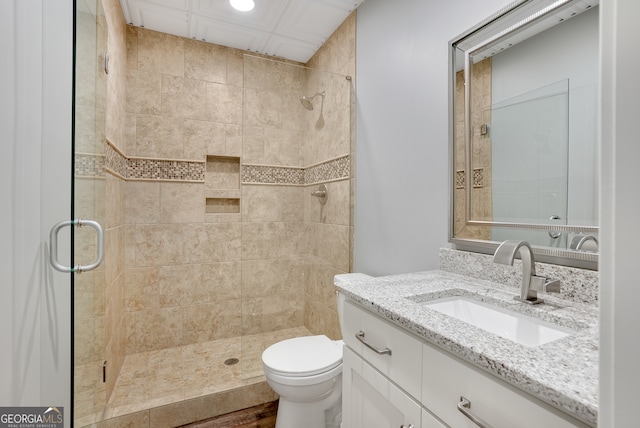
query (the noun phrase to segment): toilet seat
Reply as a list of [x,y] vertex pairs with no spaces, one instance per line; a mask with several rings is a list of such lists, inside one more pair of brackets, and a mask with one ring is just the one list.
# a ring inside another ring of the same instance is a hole
[[318,375],[330,371],[342,364],[342,343],[333,341],[323,335],[294,338],[282,341],[268,347],[262,354],[262,359],[265,366],[273,374],[289,377],[306,377]]

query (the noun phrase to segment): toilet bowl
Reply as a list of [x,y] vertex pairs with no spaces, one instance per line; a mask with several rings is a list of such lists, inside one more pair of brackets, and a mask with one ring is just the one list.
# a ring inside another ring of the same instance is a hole
[[[262,354],[263,368],[266,379],[271,388],[280,396],[276,421],[276,428],[340,428],[342,419],[342,369],[343,341],[334,341],[323,335],[287,339],[270,346]],[[334,282],[368,279],[372,277],[359,273],[336,275]],[[345,296],[338,294],[338,314],[342,328],[342,308]]]
[[289,339],[277,343],[267,348],[263,353],[262,357],[265,376],[269,385],[280,397],[276,422],[276,428],[291,428],[295,427],[316,428],[339,428],[341,420],[342,341],[333,341],[323,335]]

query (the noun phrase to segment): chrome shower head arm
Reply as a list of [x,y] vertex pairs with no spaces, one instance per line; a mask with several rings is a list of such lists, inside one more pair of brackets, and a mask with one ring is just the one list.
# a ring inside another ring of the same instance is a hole
[[308,110],[313,110],[313,107],[312,100],[318,96],[321,96],[323,101],[325,96],[325,91],[324,91],[316,93],[312,96],[308,96],[304,95],[300,98],[300,101],[304,108]]

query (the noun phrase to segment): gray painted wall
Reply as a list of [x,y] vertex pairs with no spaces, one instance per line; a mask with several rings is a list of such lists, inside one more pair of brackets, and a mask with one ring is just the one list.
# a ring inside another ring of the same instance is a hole
[[485,0],[479,1],[457,0],[404,0],[400,1],[368,0],[358,7],[356,53],[357,142],[356,147],[355,248],[354,271],[377,275],[433,269],[438,267],[438,249],[448,245],[449,170],[448,163],[448,42],[483,19],[510,3],[510,0]]

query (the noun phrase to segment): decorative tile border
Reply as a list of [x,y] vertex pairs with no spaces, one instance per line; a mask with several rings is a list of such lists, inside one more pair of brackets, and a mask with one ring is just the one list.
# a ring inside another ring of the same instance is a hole
[[304,174],[304,183],[307,185],[330,181],[343,178],[348,178],[350,175],[350,158],[349,154],[329,161],[314,165],[305,169]]
[[484,187],[484,173],[483,168],[477,168],[473,169],[473,187],[476,188],[480,188]]
[[276,184],[299,185],[308,185],[331,181],[350,177],[350,156],[346,155],[341,157],[334,159],[305,168],[273,166],[243,164],[241,172],[241,180],[243,184]]
[[107,141],[105,153],[106,153],[106,169],[111,172],[127,180],[147,180],[170,181],[198,181],[203,182],[205,178],[205,162],[161,159],[135,158],[128,158],[116,149],[111,143]]
[[205,162],[149,159],[130,158],[128,161],[127,179],[154,180],[189,181],[204,181],[205,167]]
[[243,164],[241,170],[241,180],[243,184],[278,184],[301,185],[305,184],[304,182],[305,176],[303,168],[269,166],[253,165]]
[[456,185],[456,189],[464,189],[465,187],[465,172],[466,171],[462,170],[460,171],[456,171],[455,179]]
[[107,170],[116,174],[125,179],[127,178],[127,164],[128,160],[126,157],[107,141],[107,143],[105,146],[106,166]]
[[[119,176],[126,180],[190,181],[203,182],[205,177],[206,162],[178,160],[139,158],[128,158],[107,140],[102,169]],[[266,184],[305,185],[314,184],[347,178],[350,176],[350,155],[346,155],[305,168],[294,167],[241,164],[241,183],[246,184]],[[84,169],[91,170],[91,159],[83,159],[82,165],[87,164]]]
[[96,154],[76,153],[74,160],[74,177],[98,178],[96,177],[103,178],[105,175],[105,155]]

